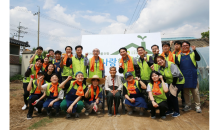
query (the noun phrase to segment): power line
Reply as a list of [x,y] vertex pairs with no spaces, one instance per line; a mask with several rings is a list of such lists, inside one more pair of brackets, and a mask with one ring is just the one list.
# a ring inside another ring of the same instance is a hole
[[138,7],[140,0],[139,0],[134,12],[132,17],[128,25],[129,26],[132,20],[132,18],[133,18],[136,11]]
[[[53,18],[52,18],[45,14],[41,12],[40,11],[40,16],[51,21],[64,25],[75,29],[78,30],[93,34],[97,34],[96,33],[89,31],[86,30],[78,27],[76,27],[72,25],[66,23]],[[10,9],[12,9],[12,8],[16,10],[28,13],[29,13],[33,14],[30,12],[34,12],[36,11],[31,11],[27,9],[17,8],[13,7],[15,6],[10,6]]]

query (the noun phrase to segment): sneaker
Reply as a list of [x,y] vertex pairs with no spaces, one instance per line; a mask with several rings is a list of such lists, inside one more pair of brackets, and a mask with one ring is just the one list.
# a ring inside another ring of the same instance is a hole
[[33,118],[31,115],[27,114],[27,118],[28,120]]
[[23,105],[22,110],[24,110],[28,107],[27,106],[25,103],[24,106]]
[[38,108],[34,107],[35,111],[38,111]]
[[98,111],[98,112],[95,113],[98,114],[98,115],[102,113]]
[[79,118],[79,113],[76,113],[75,116],[75,118]]
[[47,116],[51,116],[51,112],[48,113],[47,111]]
[[202,112],[200,107],[198,105],[196,108],[196,112],[199,113],[201,113]]
[[72,116],[68,113],[67,112],[66,118],[70,118]]
[[181,110],[186,111],[188,111],[192,109],[187,105]]
[[127,113],[129,114],[127,115],[132,115],[134,113],[131,111]]
[[174,114],[174,112],[172,111],[168,111],[167,110],[166,115]]
[[143,116],[144,114],[141,110],[139,114],[141,116]]
[[116,116],[120,117],[121,116],[118,112],[116,115]]
[[161,116],[161,119],[166,119],[166,116]]
[[90,114],[87,112],[85,112],[85,115],[88,116]]
[[155,116],[151,116],[152,119],[155,119],[157,117]]
[[112,114],[108,113],[108,116],[112,116]]
[[58,117],[59,115],[59,113],[55,113],[57,114],[54,116]]
[[172,117],[176,117],[180,116],[180,114],[176,112],[174,112],[172,116]]
[[182,106],[184,109],[185,105],[185,102],[182,102]]

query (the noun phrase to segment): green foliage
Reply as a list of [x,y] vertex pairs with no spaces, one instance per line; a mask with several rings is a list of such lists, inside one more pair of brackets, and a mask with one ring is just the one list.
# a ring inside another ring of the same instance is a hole
[[44,126],[48,123],[50,123],[54,120],[51,118],[46,117],[41,120],[33,124],[33,125],[28,128],[29,129],[35,129],[39,127]]
[[18,74],[16,75],[15,75],[11,77],[10,76],[10,81],[18,80],[22,80],[24,77],[22,75]]
[[47,51],[43,51],[42,54],[42,56],[46,57],[46,53],[47,54],[49,53]]
[[19,56],[19,62],[21,65],[22,61],[22,56]]
[[202,37],[200,38],[209,38],[209,30],[206,32],[202,32],[201,35]]
[[32,50],[35,51],[36,49],[34,46]]
[[209,80],[205,78],[205,79],[199,81],[199,91],[202,92],[209,91]]

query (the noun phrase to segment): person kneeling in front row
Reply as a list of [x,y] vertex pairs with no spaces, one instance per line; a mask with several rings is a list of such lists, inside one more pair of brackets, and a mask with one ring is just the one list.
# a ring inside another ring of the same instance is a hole
[[166,112],[168,108],[167,103],[167,98],[165,94],[166,93],[168,92],[168,84],[164,82],[163,77],[159,72],[155,71],[153,71],[150,76],[150,83],[148,83],[147,87],[147,91],[149,95],[150,100],[149,104],[151,112],[151,118],[154,119],[156,118],[156,109],[159,109],[160,111],[160,115],[162,119],[165,119],[166,117]]
[[125,75],[125,77],[127,81],[128,82],[124,83],[123,92],[123,96],[124,94],[126,99],[124,101],[125,106],[127,109],[129,115],[132,115],[133,111],[134,106],[135,107],[139,107],[140,109],[140,115],[142,116],[144,114],[143,112],[146,107],[147,109],[147,103],[145,102],[145,98],[143,94],[141,92],[142,90],[140,89],[146,89],[146,86],[137,76],[135,81],[133,78],[133,77],[132,73],[128,72]]

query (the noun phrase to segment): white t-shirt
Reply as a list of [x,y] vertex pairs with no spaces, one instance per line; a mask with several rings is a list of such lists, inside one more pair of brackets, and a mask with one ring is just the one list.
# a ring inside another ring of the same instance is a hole
[[[147,88],[147,92],[148,92],[152,91],[150,85],[148,83]],[[168,84],[166,82],[165,84],[168,89]]]
[[[64,90],[61,90],[59,93],[58,97],[59,99],[63,99],[64,97]],[[43,90],[42,91],[42,92],[46,92],[47,88],[47,85],[49,84],[45,84],[41,86]]]

